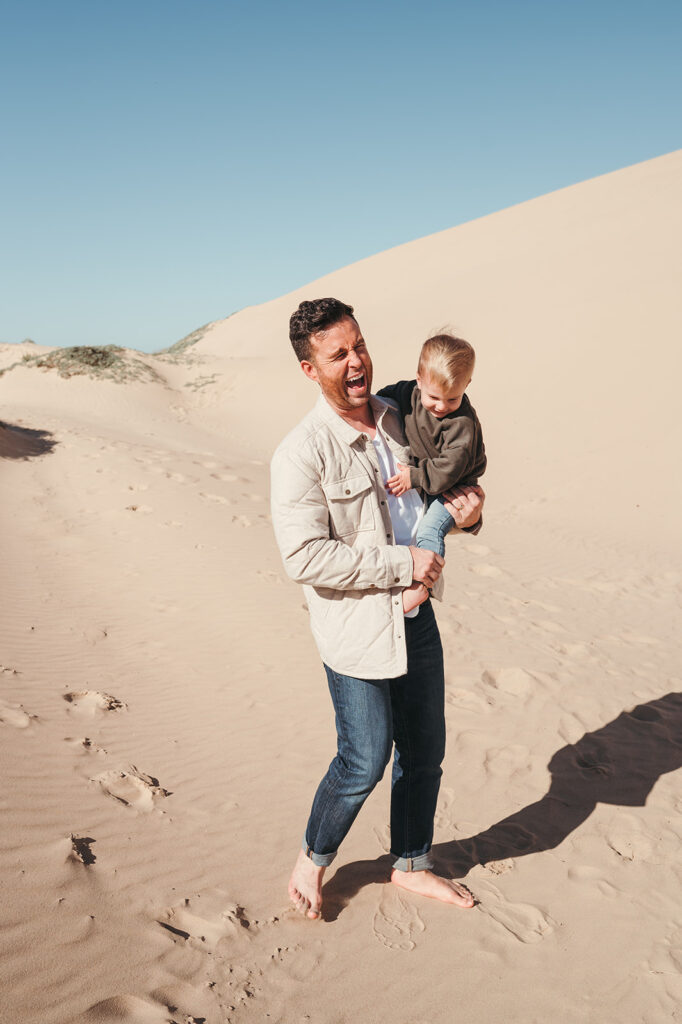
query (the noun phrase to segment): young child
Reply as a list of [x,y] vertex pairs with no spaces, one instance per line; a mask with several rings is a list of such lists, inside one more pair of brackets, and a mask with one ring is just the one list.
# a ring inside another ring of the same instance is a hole
[[[406,436],[413,456],[413,465],[399,467],[398,473],[387,481],[387,488],[397,497],[414,487],[426,493],[428,507],[417,533],[416,544],[444,556],[444,537],[455,521],[444,506],[443,493],[458,485],[475,485],[487,466],[480,422],[465,392],[471,381],[475,363],[475,351],[468,342],[445,333],[427,339],[421,350],[416,380],[399,382],[379,390],[378,395],[396,403],[403,418]],[[423,585],[417,583],[403,592],[403,605],[406,612],[422,603],[428,595]]]

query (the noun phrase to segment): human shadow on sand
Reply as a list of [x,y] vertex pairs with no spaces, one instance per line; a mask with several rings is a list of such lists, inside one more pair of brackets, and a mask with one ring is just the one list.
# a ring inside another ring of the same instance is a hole
[[[475,865],[554,849],[573,831],[586,820],[599,802],[621,806],[644,806],[648,796],[659,777],[682,767],[682,693],[674,692],[623,712],[614,721],[555,752],[548,765],[552,778],[549,790],[541,799],[517,811],[473,837],[453,840],[433,846],[440,872],[450,877],[463,878]],[[376,860],[351,863],[340,868],[324,889],[325,900],[329,897],[329,908],[323,906],[323,916],[328,920],[335,919],[353,894],[365,885],[387,880],[391,858],[383,857]]]
[[48,431],[21,427],[0,421],[0,458],[26,460],[43,456],[52,453],[58,442],[53,437],[52,433]]

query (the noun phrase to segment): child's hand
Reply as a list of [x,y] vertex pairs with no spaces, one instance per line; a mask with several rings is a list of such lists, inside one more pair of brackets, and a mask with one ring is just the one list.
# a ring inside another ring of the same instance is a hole
[[395,496],[399,497],[407,491],[411,489],[410,474],[409,468],[398,463],[398,473],[386,481],[386,489]]

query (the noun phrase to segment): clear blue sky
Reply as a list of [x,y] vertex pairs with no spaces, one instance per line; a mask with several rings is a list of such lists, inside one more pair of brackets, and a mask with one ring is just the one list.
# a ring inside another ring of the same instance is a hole
[[678,0],[457,0],[314,2],[294,0],[5,0],[0,7],[1,268],[0,343],[31,337],[40,344],[120,344],[154,352],[209,320],[275,297],[362,257],[590,177],[681,147],[682,5]]

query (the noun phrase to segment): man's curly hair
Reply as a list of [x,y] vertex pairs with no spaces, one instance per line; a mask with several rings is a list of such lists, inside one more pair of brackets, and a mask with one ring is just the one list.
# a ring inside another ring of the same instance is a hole
[[329,297],[310,301],[303,301],[292,315],[290,319],[289,335],[292,346],[299,361],[312,361],[312,351],[310,341],[311,336],[327,330],[347,317],[355,319],[353,307],[344,303],[337,299]]

